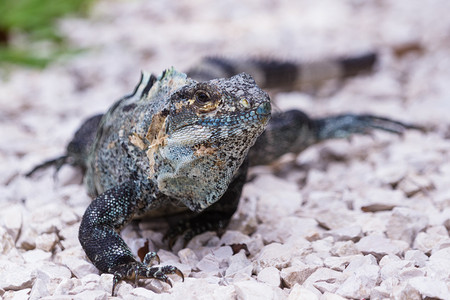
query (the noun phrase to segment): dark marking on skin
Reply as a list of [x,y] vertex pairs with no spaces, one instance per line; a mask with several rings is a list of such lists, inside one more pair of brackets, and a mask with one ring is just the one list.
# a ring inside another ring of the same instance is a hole
[[127,112],[135,108],[136,106],[137,105],[133,103],[128,105],[127,105],[123,107],[122,111],[125,112]]
[[375,53],[368,53],[368,54],[356,57],[346,58],[343,59],[337,62],[342,66],[343,76],[346,77],[353,76],[360,73],[364,70],[371,70],[376,62],[377,57]]
[[299,77],[298,68],[294,63],[277,61],[273,60],[267,61],[258,61],[253,63],[259,66],[263,70],[265,78],[264,86],[268,88],[287,88],[293,86],[295,81]]
[[141,97],[142,98],[146,97],[148,94],[148,93],[155,82],[156,81],[156,77],[152,74],[149,79],[148,83],[147,84],[143,90]]

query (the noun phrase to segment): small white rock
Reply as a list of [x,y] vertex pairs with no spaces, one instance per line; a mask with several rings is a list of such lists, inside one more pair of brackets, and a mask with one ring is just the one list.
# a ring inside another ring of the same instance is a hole
[[66,256],[62,256],[61,259],[61,263],[70,269],[73,274],[79,279],[87,275],[92,274],[99,274],[99,272],[97,268],[91,263],[85,260],[76,257]]
[[0,281],[0,289],[7,290],[19,290],[31,287],[35,279],[35,275],[33,273],[33,269],[25,265],[25,266],[18,265],[5,259],[0,259],[0,278],[3,278]]
[[414,240],[419,232],[425,229],[429,222],[428,218],[425,214],[409,208],[405,207],[395,207],[392,212],[392,214],[388,221],[386,234],[390,238],[396,240],[402,240],[406,242],[411,245]]
[[205,256],[197,263],[196,268],[197,268],[201,271],[210,273],[219,274],[220,270],[220,262],[213,254],[209,254]]
[[49,252],[53,250],[55,246],[59,239],[56,233],[45,233],[37,236],[35,241],[37,249],[41,249]]
[[282,299],[278,297],[278,293],[275,292],[275,288],[265,284],[250,280],[243,281],[237,282],[233,284],[235,288],[236,294],[238,300],[257,300],[262,299],[260,300]]
[[271,286],[277,287],[280,286],[281,280],[280,276],[280,272],[277,268],[273,267],[268,267],[263,269],[258,273],[257,278],[258,281],[265,283]]
[[359,257],[363,257],[363,255],[362,254],[358,254],[356,255],[352,255],[340,257],[332,256],[329,257],[324,259],[324,266],[331,269],[342,272],[350,263],[353,260]]
[[131,290],[130,295],[132,295],[136,297],[146,299],[150,299],[154,298],[156,294],[152,291],[148,289],[142,287],[138,287]]
[[449,288],[445,282],[441,281],[428,277],[416,277],[409,279],[405,288],[406,292],[410,289],[419,293],[423,298],[427,297],[431,298],[446,299],[450,299],[450,292]]
[[348,256],[360,254],[360,252],[356,247],[354,242],[352,241],[346,241],[344,242],[335,242],[333,246],[332,246],[330,250],[330,254],[336,256]]
[[319,298],[317,294],[308,289],[303,287],[298,284],[294,284],[296,285],[292,288],[290,293],[288,297],[288,300],[318,300]]
[[229,267],[226,269],[225,274],[226,277],[232,277],[236,275],[237,274],[244,274],[244,276],[251,276],[253,268],[253,266],[249,259],[248,259],[243,251],[240,251],[240,252],[232,256],[229,260]]
[[288,266],[288,264],[291,259],[292,255],[291,248],[285,245],[277,243],[272,243],[262,248],[261,250],[257,255],[254,260],[254,267],[257,273],[259,273],[261,269],[272,266],[278,269],[284,268]]
[[357,257],[351,261],[347,268],[342,272],[348,276],[342,284],[337,288],[336,293],[344,297],[353,298],[360,298],[360,299],[369,297],[372,290],[376,285],[378,281],[380,269],[374,256],[370,255],[367,255],[363,257]]
[[422,251],[416,250],[409,250],[405,252],[405,260],[409,260],[413,262],[414,266],[418,267],[422,267],[425,266],[425,265],[428,260],[428,256],[425,255]]
[[87,299],[98,300],[106,300],[108,299],[108,295],[107,292],[100,290],[87,290],[75,295],[74,295],[73,299],[76,300],[83,300]]
[[30,300],[33,300],[42,299],[43,297],[50,296],[50,293],[47,287],[47,282],[44,280],[40,278],[37,278],[33,284],[30,294]]
[[407,250],[409,246],[406,242],[402,241],[388,239],[380,235],[370,235],[362,238],[356,245],[357,249],[364,254],[371,254],[379,259],[385,255],[390,254],[394,254],[399,256]]
[[39,249],[35,249],[33,250],[27,251],[23,253],[23,257],[26,262],[29,263],[36,263],[44,261],[50,261],[52,256],[52,253]]
[[321,300],[345,300],[345,298],[344,298],[339,295],[333,293],[327,292],[325,292],[320,299]]
[[328,231],[323,233],[323,236],[326,237],[330,236],[333,237],[334,241],[348,241],[350,240],[355,242],[360,239],[363,235],[363,233],[361,227],[357,225],[353,225],[353,226],[344,227]]
[[199,261],[198,257],[197,256],[194,251],[193,251],[189,248],[185,248],[177,252],[179,258],[180,258],[181,263],[188,265],[192,267],[196,265]]
[[22,227],[22,223],[24,207],[19,204],[15,204],[5,208],[1,210],[0,215],[0,220],[2,220],[3,225],[7,232],[10,234],[14,241],[16,241],[18,237]]
[[15,248],[15,244],[14,240],[4,227],[0,227],[0,253],[1,255],[5,255],[9,254],[9,252]]
[[293,287],[296,284],[303,284],[306,279],[318,269],[318,266],[310,266],[305,264],[301,265],[297,264],[297,265],[285,268],[281,270],[280,275],[281,279],[282,279],[284,284],[289,288]]

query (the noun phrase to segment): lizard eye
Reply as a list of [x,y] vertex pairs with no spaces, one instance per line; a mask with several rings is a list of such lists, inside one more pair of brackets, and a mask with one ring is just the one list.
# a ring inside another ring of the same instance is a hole
[[197,90],[195,93],[195,100],[197,104],[203,105],[211,101],[211,99],[210,94],[203,90]]

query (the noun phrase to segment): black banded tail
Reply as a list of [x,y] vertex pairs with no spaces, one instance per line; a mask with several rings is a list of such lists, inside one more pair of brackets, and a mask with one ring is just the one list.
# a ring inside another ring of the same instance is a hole
[[237,60],[221,58],[204,58],[198,66],[188,71],[188,75],[196,80],[203,81],[219,78],[229,77],[244,72],[250,74],[256,81],[260,87],[269,89],[292,90],[301,90],[307,87],[319,85],[325,81],[331,79],[342,79],[363,73],[372,71],[377,61],[377,55],[373,52],[357,56],[299,63],[286,61],[253,59],[249,60]]

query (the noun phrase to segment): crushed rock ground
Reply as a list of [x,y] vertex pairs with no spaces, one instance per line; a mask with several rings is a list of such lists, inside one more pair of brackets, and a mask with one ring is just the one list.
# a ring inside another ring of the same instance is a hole
[[[179,242],[171,252],[162,240],[165,224],[145,221],[132,223],[121,234],[135,252],[148,241],[151,248],[157,251],[163,264],[177,265],[186,276],[185,283],[173,277],[173,288],[154,280],[141,280],[138,288],[126,281],[118,284],[117,299],[421,299],[450,299],[450,70],[450,3],[446,0],[418,1],[333,1],[256,1],[150,1],[129,1],[98,1],[88,19],[66,19],[59,24],[74,46],[86,48],[81,54],[55,63],[42,71],[19,68],[1,72],[0,93],[0,254],[0,299],[111,299],[112,275],[99,273],[87,259],[78,242],[77,235],[80,219],[89,203],[79,170],[65,165],[55,177],[52,168],[26,179],[23,174],[41,161],[60,155],[83,119],[107,109],[117,98],[132,91],[142,69],[158,73],[171,65],[183,71],[204,56],[215,55],[230,57],[272,57],[305,61],[365,52],[375,48],[381,59],[375,72],[342,82],[331,82],[307,92],[271,93],[277,110],[302,109],[313,117],[345,112],[377,114],[425,126],[429,132],[408,131],[402,137],[378,132],[345,140],[334,140],[312,147],[296,157],[288,155],[272,166],[252,168],[239,208],[226,232],[220,237],[210,231],[196,237],[184,249]],[[230,245],[246,244],[248,250],[233,251]]]

